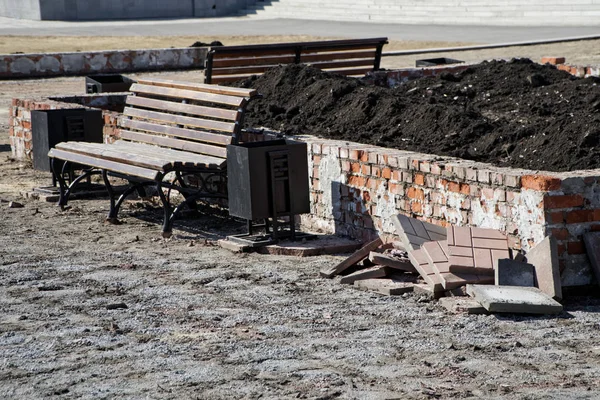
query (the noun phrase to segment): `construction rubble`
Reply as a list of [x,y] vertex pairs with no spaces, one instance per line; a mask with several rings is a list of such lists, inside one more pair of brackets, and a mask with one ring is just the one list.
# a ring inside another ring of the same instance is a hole
[[415,292],[429,299],[439,299],[440,304],[452,313],[489,313],[557,314],[562,312],[563,306],[559,302],[562,298],[557,246],[553,237],[547,237],[524,255],[509,248],[507,237],[500,231],[475,227],[440,226],[398,214],[394,219],[395,228],[400,240],[386,243],[380,238],[368,243],[338,265],[321,270],[321,276],[330,278],[341,274],[340,284],[353,284],[356,288],[376,292],[386,295],[401,295],[408,292]]

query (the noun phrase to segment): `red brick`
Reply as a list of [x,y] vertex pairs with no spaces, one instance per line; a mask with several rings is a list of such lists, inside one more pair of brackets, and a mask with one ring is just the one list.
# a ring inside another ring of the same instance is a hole
[[359,161],[362,156],[362,151],[358,150],[350,150],[349,153],[349,158],[352,160]]
[[600,221],[600,209],[594,209],[593,212],[593,220],[596,221]]
[[564,212],[562,211],[558,211],[554,212],[551,212],[547,213],[548,218],[548,222],[554,224],[563,223],[564,221]]
[[423,174],[415,174],[414,178],[414,182],[415,184],[423,186],[425,182],[425,178]]
[[312,181],[312,189],[315,190],[320,190],[319,180],[315,178],[313,178]]
[[365,202],[369,202],[371,201],[371,197],[369,192],[367,191],[363,191],[362,193],[362,197]]
[[572,255],[577,254],[585,254],[586,252],[584,244],[582,241],[575,241],[571,242],[567,242],[567,247],[568,253]]
[[460,193],[467,195],[471,194],[470,193],[470,186],[469,184],[461,183],[460,186]]
[[398,170],[392,170],[391,177],[392,180],[397,181],[401,181],[402,179],[402,172]]
[[363,162],[367,163],[369,160],[369,153],[365,151],[360,151],[361,155],[360,156],[360,161]]
[[595,224],[590,227],[591,231],[596,232],[600,231],[600,224]]
[[29,121],[25,121],[24,119],[21,124],[24,129],[31,129],[31,122]]
[[561,183],[561,179],[549,176],[535,175],[525,175],[521,177],[521,187],[525,189],[529,189],[541,191],[549,191],[556,190],[560,189]]
[[388,189],[390,193],[395,194],[402,195],[403,193],[403,189],[401,185],[399,184],[393,183],[389,183],[388,185]]
[[492,200],[494,197],[494,190],[490,188],[483,188],[482,190],[481,188],[482,197],[483,197],[487,200]]
[[319,169],[318,167],[314,167],[313,166],[312,177],[319,177]]
[[321,160],[321,156],[317,155],[314,155],[313,158],[313,163],[315,166],[319,165]]
[[553,65],[564,64],[566,61],[565,57],[552,57],[546,56],[541,58],[541,64],[551,64]]
[[372,166],[371,169],[371,175],[379,178],[381,175],[380,168],[377,166]]
[[351,165],[351,172],[354,173],[360,173],[361,169],[361,165],[357,162],[352,162]]
[[411,205],[411,211],[414,213],[421,214],[422,212],[422,204],[417,202],[413,202]]
[[365,187],[365,178],[357,176],[350,176],[348,179],[348,184],[355,187]]
[[557,209],[568,208],[579,207],[584,205],[584,199],[581,195],[577,194],[578,195],[571,195],[549,196],[544,196],[544,207],[547,209]]
[[372,178],[368,178],[366,182],[366,187],[368,187],[370,189],[375,190],[377,189],[379,185],[379,181],[376,179]]
[[366,176],[371,175],[371,167],[368,165],[362,165],[361,170],[362,174]]
[[559,228],[561,229],[552,229],[551,231],[551,235],[555,237],[558,240],[565,240],[569,238],[570,236],[570,234],[568,230],[564,228]]
[[349,149],[347,148],[340,148],[339,150],[341,159],[345,159],[349,158]]
[[567,251],[567,248],[565,244],[559,244],[557,245],[558,255],[561,256]]
[[579,223],[590,222],[594,220],[594,210],[573,210],[566,213],[566,223],[568,224]]
[[409,187],[407,191],[407,197],[411,199],[415,199],[423,201],[425,198],[424,193],[422,189],[415,188],[413,187]]
[[448,182],[448,191],[458,193],[460,192],[460,184],[456,182]]
[[391,179],[392,174],[392,170],[388,167],[386,167],[381,170],[381,177],[385,179]]
[[351,163],[348,161],[342,161],[342,171],[347,172],[351,172]]

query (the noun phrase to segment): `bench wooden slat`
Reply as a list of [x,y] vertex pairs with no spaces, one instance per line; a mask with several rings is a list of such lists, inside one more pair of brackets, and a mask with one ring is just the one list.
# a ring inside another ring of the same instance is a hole
[[370,68],[367,70],[372,70],[373,60],[346,60],[344,61],[340,61],[320,62],[311,63],[307,64],[320,69],[341,68],[355,67],[366,66]]
[[[168,147],[175,149],[197,153],[210,155],[224,159],[226,156],[226,148],[208,145],[202,143],[162,136],[155,135],[144,133],[125,130],[121,130],[120,133],[122,139],[130,140],[145,143]],[[226,162],[224,160],[222,164],[223,166]]]
[[206,116],[227,120],[238,121],[240,118],[241,113],[236,110],[229,110],[203,106],[190,104],[178,103],[170,101],[160,100],[137,96],[128,96],[126,100],[126,104],[129,105],[153,109],[189,114],[189,115]]
[[[154,123],[128,119],[123,118],[121,121],[120,125],[126,128],[156,133],[193,140],[213,143],[223,145],[230,144],[232,140],[231,135],[220,134],[216,133],[198,131],[196,130],[163,125]],[[217,146],[209,146],[213,148]]]
[[[169,160],[163,156],[159,157],[154,155],[137,154],[121,150],[115,146],[110,144],[103,144],[99,143],[93,144],[82,142],[64,142],[58,144],[56,148],[62,150],[87,155],[94,156],[113,161],[135,165],[143,168],[163,170],[163,171],[171,169],[174,164],[174,160]],[[195,165],[190,163],[190,167]]]
[[220,168],[224,161],[222,158],[201,154],[161,147],[151,144],[131,142],[126,140],[117,140],[111,145],[123,150],[138,154],[162,157],[167,157],[172,160],[174,160],[175,165],[185,165],[194,164],[203,167],[207,167]]
[[186,99],[210,103],[222,104],[237,107],[243,107],[247,102],[246,98],[237,97],[235,96],[207,93],[189,90],[148,85],[144,85],[137,83],[131,86],[130,91],[141,94],[160,96],[181,99]]
[[348,59],[370,59],[372,65],[373,64],[373,60],[378,53],[375,51],[360,51],[358,52],[346,52],[331,54],[333,53],[310,53],[302,54],[301,59],[301,63],[307,64],[308,63],[318,61],[326,61]]
[[236,58],[221,58],[213,60],[213,68],[226,67],[239,66],[262,65],[273,65],[295,63],[295,58],[294,54],[289,56],[252,57]]
[[[210,130],[215,130],[232,134],[235,129],[235,123],[223,122],[218,121],[172,114],[126,107],[123,112],[124,115],[136,118],[140,118],[163,122],[200,128]],[[222,138],[215,138],[217,143],[223,143]]]
[[283,48],[295,49],[297,46],[305,49],[338,48],[348,47],[351,48],[356,48],[356,46],[365,45],[374,46],[387,43],[388,39],[385,37],[377,37],[379,38],[347,39],[322,41],[304,42],[282,43],[247,45],[228,46],[216,47],[211,47],[210,51],[222,54],[231,54],[239,51],[248,52],[252,52],[254,55],[254,50],[272,50],[277,51]]
[[213,85],[187,82],[180,82],[172,80],[160,79],[154,79],[150,80],[144,79],[138,79],[138,83],[154,86],[160,86],[179,89],[188,89],[192,88],[194,89],[217,94],[237,96],[238,97],[255,97],[259,92],[255,89],[228,87],[221,87]]
[[[277,65],[265,65],[263,66],[240,67],[228,68],[213,68],[213,80],[219,76],[228,75],[243,75],[248,76],[257,73],[262,73],[276,66]],[[336,68],[356,67],[360,66],[373,66],[373,60],[361,59],[363,60],[345,60],[325,62],[306,63],[319,69]],[[368,69],[369,71],[372,67]]]
[[160,173],[155,170],[140,167],[102,159],[97,157],[80,154],[54,148],[49,151],[49,156],[55,158],[106,170],[149,180],[156,180]]

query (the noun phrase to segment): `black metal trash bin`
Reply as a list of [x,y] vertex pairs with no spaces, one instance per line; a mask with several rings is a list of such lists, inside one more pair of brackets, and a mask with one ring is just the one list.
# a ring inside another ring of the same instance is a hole
[[127,92],[135,81],[119,74],[98,74],[85,77],[86,93],[89,94],[111,92]]
[[249,234],[252,234],[252,221],[271,218],[273,225],[273,235],[277,240],[277,218],[281,216],[289,216],[291,235],[294,239],[294,215],[310,212],[310,203],[308,173],[307,147],[305,143],[282,139],[278,140],[231,145],[227,146],[228,202],[230,215],[246,219],[249,223]]
[[33,166],[35,170],[51,171],[50,161],[48,154],[49,150],[59,143],[66,141],[78,141],[103,143],[103,126],[102,111],[93,109],[79,108],[75,109],[37,110],[31,111],[31,120],[33,155]]

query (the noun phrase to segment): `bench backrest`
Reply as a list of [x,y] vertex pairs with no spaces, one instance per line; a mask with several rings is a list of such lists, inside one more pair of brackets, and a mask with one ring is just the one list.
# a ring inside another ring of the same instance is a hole
[[205,83],[214,83],[229,82],[264,73],[268,69],[282,64],[299,63],[308,64],[321,69],[350,76],[362,76],[367,72],[379,69],[383,45],[388,43],[387,38],[371,38],[369,39],[360,39],[308,42],[286,43],[259,45],[225,46],[211,48],[208,54],[205,67]]
[[151,80],[142,79],[131,86],[130,91],[134,93],[126,98],[126,105],[120,123],[120,136],[122,140],[145,143],[223,158],[226,158],[226,144],[237,143],[243,120],[243,115],[248,101],[257,94],[256,90],[248,89],[224,87],[213,85],[155,79]]

